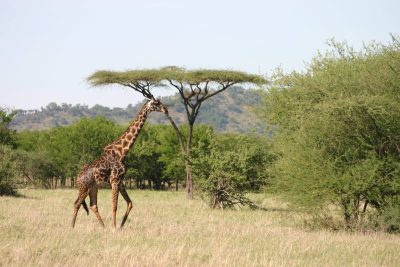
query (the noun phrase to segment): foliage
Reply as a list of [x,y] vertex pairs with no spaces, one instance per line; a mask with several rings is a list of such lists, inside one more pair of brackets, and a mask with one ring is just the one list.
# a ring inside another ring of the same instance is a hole
[[15,113],[8,113],[7,111],[0,107],[0,145],[9,145],[15,147],[14,132],[15,131],[10,130],[9,127],[10,122],[11,122],[15,115]]
[[283,195],[297,205],[320,211],[328,212],[327,204],[338,204],[347,227],[357,226],[368,211],[382,214],[400,194],[400,107],[399,102],[400,74],[400,43],[395,37],[389,45],[371,43],[358,53],[344,43],[331,42],[333,50],[315,57],[305,73],[296,72],[285,74],[278,70],[273,77],[273,84],[265,94],[259,115],[277,131],[275,148],[279,158],[273,169],[274,179],[270,189]]
[[383,228],[389,232],[394,233],[399,233],[400,231],[400,203],[399,199],[395,199],[397,200],[394,200],[389,204],[378,218],[377,225],[378,225],[382,228]]
[[[179,144],[174,131],[171,126],[146,124],[128,157],[126,161],[130,167],[136,179],[141,181],[148,179],[151,183],[153,189],[159,190],[171,186],[174,182],[176,190],[179,185],[184,183],[184,166],[181,154],[179,148]],[[193,137],[196,149],[199,144],[209,142],[208,137],[206,133],[213,130],[208,126],[200,125],[195,129]],[[182,126],[180,129],[183,133],[187,133],[187,127]]]
[[159,159],[160,155],[158,148],[161,144],[158,137],[159,132],[162,132],[163,129],[149,125],[146,125],[141,131],[139,136],[130,152],[129,153],[126,162],[131,170],[132,174],[134,174],[132,178],[136,179],[139,188],[145,188],[144,181],[148,180],[148,186],[157,190],[163,189],[163,164],[160,164]]
[[[20,174],[24,184],[28,183],[46,188],[53,188],[52,183],[54,179],[59,180],[62,186],[66,185],[67,178],[73,180],[83,165],[88,163],[100,156],[105,145],[109,143],[122,133],[126,128],[115,124],[104,118],[100,117],[95,119],[83,119],[72,125],[44,131],[24,131],[17,134],[18,153]],[[127,173],[124,180],[130,188],[134,181],[136,188],[149,188],[160,190],[169,188],[174,184],[177,191],[181,186],[185,187],[183,157],[180,151],[179,143],[175,133],[171,126],[146,123],[125,161],[127,168]],[[241,159],[245,161],[244,166],[240,171],[244,171],[246,181],[245,190],[259,190],[264,184],[264,177],[258,175],[263,167],[264,162],[256,155],[257,144],[264,146],[263,142],[255,137],[251,138],[239,137],[235,135],[220,135],[215,133],[212,127],[204,125],[198,125],[193,132],[193,163],[198,157],[206,158],[213,141],[216,152],[217,142],[221,142],[219,154],[224,155],[223,151],[235,151],[238,140],[240,140],[242,154],[248,153],[241,158],[236,160],[237,165]],[[181,126],[180,130],[185,136],[189,130],[187,126]],[[201,171],[208,172],[209,165],[204,165]]]
[[[46,131],[27,131],[19,132],[16,138],[19,149],[15,153],[21,178],[27,183],[47,188],[52,188],[51,182],[55,178],[60,180],[63,187],[68,178],[74,179],[76,175],[83,166],[100,156],[105,145],[111,142],[123,132],[126,128],[100,117],[95,119],[83,119],[73,125],[51,129]],[[164,125],[154,125],[146,123],[134,145],[126,158],[127,170],[125,181],[130,183],[135,180],[137,188],[152,188],[158,190],[168,188],[174,183],[177,190],[183,182],[184,172],[178,141],[172,127]],[[194,132],[194,139],[196,143],[206,138],[205,132],[212,128],[200,125]],[[187,132],[187,127],[181,127],[182,132]]]
[[212,208],[238,208],[241,206],[245,206],[256,207],[244,194],[250,190],[260,190],[267,182],[268,175],[265,170],[265,166],[271,163],[275,158],[270,154],[268,143],[260,138],[250,136],[230,135],[215,136],[209,131],[209,139],[208,143],[201,143],[194,149],[193,166],[195,177],[198,181],[198,188],[203,199],[208,202]]
[[94,119],[83,119],[71,126],[55,128],[47,131],[40,131],[22,132],[18,134],[17,142],[20,149],[20,157],[25,158],[24,162],[24,166],[20,167],[24,170],[24,175],[36,184],[40,184],[49,188],[47,179],[55,176],[60,178],[64,186],[66,179],[74,177],[83,165],[88,163],[98,157],[102,152],[103,147],[117,137],[118,133],[122,131],[121,127],[101,117]]
[[12,149],[15,148],[15,132],[9,129],[9,124],[13,118],[14,114],[12,113],[7,113],[4,109],[0,108],[0,195],[16,195],[16,179],[18,175],[18,169],[16,164],[15,159],[14,153]]
[[0,195],[17,195],[16,186],[16,182],[19,175],[18,168],[14,155],[13,150],[8,146],[0,145]]
[[[52,188],[50,181],[55,177],[62,175],[59,171],[53,158],[49,157],[44,151],[25,151],[20,149],[15,151],[16,157],[16,161],[19,172],[19,180],[24,179],[26,180],[25,184],[28,184],[48,189]],[[20,185],[21,181],[19,181]]]
[[157,147],[157,151],[159,154],[158,163],[163,165],[163,170],[162,175],[165,180],[169,184],[175,182],[175,189],[178,190],[178,185],[182,184],[185,176],[183,160],[183,155],[178,151],[180,151],[178,139],[177,139],[173,129],[169,126],[152,126],[157,132],[157,138],[159,142]]
[[187,70],[183,68],[175,67],[163,67],[165,68],[153,69],[146,69],[130,70],[121,72],[115,71],[97,71],[88,77],[88,81],[94,86],[100,86],[114,84],[129,85],[134,87],[140,85],[137,87],[146,86],[150,86],[150,90],[153,87],[160,86],[163,81],[174,80],[193,83],[212,82],[223,83],[227,81],[238,83],[248,82],[260,84],[265,83],[264,79],[258,75],[253,75],[238,71],[226,70],[199,69],[197,70]]

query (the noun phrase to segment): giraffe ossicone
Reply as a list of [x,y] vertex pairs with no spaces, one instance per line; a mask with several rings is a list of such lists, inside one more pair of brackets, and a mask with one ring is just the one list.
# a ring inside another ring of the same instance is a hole
[[132,202],[128,195],[123,183],[123,179],[125,172],[125,159],[130,149],[134,143],[150,112],[155,111],[162,112],[168,116],[168,109],[158,100],[153,98],[144,104],[136,118],[129,126],[127,130],[118,138],[104,148],[101,156],[90,164],[86,165],[78,175],[76,181],[79,190],[79,194],[74,204],[74,210],[72,222],[72,227],[75,227],[76,217],[81,205],[83,206],[87,213],[89,213],[85,200],[88,195],[90,199],[90,208],[96,216],[101,226],[105,226],[103,221],[99,213],[97,205],[97,200],[98,184],[106,180],[111,184],[112,192],[113,227],[116,228],[116,218],[118,195],[120,192],[127,204],[127,209],[121,223],[120,227],[123,227],[132,208]]

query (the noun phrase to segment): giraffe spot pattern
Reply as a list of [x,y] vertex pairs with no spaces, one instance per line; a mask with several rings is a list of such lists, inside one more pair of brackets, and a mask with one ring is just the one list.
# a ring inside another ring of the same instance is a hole
[[112,185],[113,215],[113,225],[115,229],[117,199],[119,191],[128,204],[128,208],[120,226],[123,226],[132,207],[132,203],[126,191],[122,182],[125,171],[124,159],[143,126],[148,114],[152,111],[159,111],[168,114],[167,110],[158,100],[151,100],[143,106],[136,119],[126,131],[116,140],[103,148],[103,154],[96,160],[91,163],[84,166],[77,177],[76,182],[79,192],[78,197],[74,203],[74,211],[72,225],[74,227],[76,221],[77,213],[82,204],[88,213],[88,210],[85,202],[85,198],[90,195],[91,208],[104,228],[104,224],[97,209],[97,184],[104,181],[108,181]]

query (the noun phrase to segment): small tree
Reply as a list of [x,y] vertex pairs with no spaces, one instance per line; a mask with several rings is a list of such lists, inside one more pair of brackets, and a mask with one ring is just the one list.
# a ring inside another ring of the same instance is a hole
[[108,71],[97,71],[87,79],[94,86],[117,84],[130,88],[142,94],[148,98],[153,98],[151,91],[154,87],[162,87],[169,86],[176,89],[181,97],[181,101],[185,108],[188,126],[188,131],[185,139],[182,133],[173,121],[170,116],[169,119],[175,130],[181,146],[181,151],[184,156],[185,169],[186,173],[186,187],[189,200],[193,198],[193,180],[190,167],[191,153],[194,124],[204,101],[224,91],[233,85],[249,83],[254,84],[262,84],[266,82],[265,79],[259,76],[237,71],[219,70],[209,70],[207,69],[190,71],[182,68],[174,67],[165,67],[167,68],[156,69],[134,70],[122,72]]
[[239,208],[242,206],[256,207],[254,203],[244,196],[246,192],[260,190],[267,182],[268,174],[265,167],[272,162],[274,158],[269,149],[268,141],[249,136],[235,135],[221,135],[215,136],[210,133],[208,133],[209,144],[197,144],[193,150],[193,169],[195,174],[198,179],[198,188],[203,199],[213,208]]

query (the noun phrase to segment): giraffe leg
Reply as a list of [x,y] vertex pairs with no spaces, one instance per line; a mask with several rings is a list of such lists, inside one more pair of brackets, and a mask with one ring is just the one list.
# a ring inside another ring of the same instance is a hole
[[100,224],[103,228],[105,227],[104,223],[98,211],[97,202],[97,196],[98,190],[97,186],[96,186],[92,188],[89,193],[90,201],[90,209],[93,211],[97,218]]
[[128,195],[126,190],[125,187],[121,181],[121,184],[119,188],[119,190],[121,194],[127,203],[127,209],[120,226],[121,229],[123,227],[132,208],[132,202]]
[[75,202],[74,205],[74,210],[72,222],[72,228],[74,228],[76,220],[77,214],[82,203],[85,199],[87,197],[88,193],[83,190],[80,190],[79,193],[78,197]]
[[87,213],[87,215],[89,215],[89,211],[86,203],[85,200],[83,200],[82,205],[85,210]]
[[112,200],[113,224],[113,228],[116,229],[116,216],[118,200],[119,188],[118,183],[114,182],[111,184],[112,188]]

